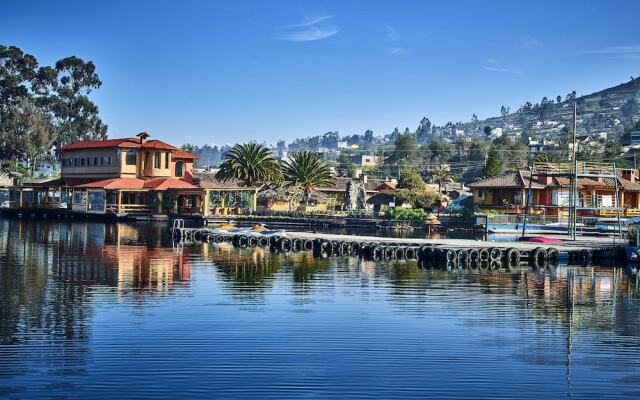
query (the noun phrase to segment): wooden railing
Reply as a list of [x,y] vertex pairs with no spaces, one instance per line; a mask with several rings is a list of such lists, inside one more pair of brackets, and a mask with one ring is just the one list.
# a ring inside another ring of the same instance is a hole
[[122,204],[118,211],[118,204],[106,204],[106,212],[109,213],[151,213],[151,208],[149,205],[139,204]]
[[[576,170],[577,174],[590,175],[605,175],[614,176],[614,168],[612,164],[581,161],[578,161]],[[574,162],[561,162],[559,163],[534,163],[534,173],[543,174],[574,174]]]

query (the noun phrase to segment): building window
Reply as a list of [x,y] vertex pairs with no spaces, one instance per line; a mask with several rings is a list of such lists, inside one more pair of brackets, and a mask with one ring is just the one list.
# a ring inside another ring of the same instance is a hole
[[148,168],[150,165],[150,152],[146,152],[145,155],[145,157],[144,168]]
[[108,157],[107,158],[107,165],[111,165],[112,163],[112,157],[110,156]]
[[93,165],[96,166],[98,166],[98,161],[99,163],[98,159],[99,159],[98,157],[94,157],[93,161]]
[[74,158],[74,166],[76,167],[80,166],[80,159],[78,158]]
[[87,166],[91,166],[94,165],[92,161],[93,161],[92,158],[87,158]]
[[170,153],[165,153],[165,169],[169,169],[170,155]]
[[83,167],[85,166],[85,158],[81,158],[80,161],[80,166]]
[[178,177],[182,177],[184,174],[184,162],[182,161],[177,161],[175,167],[175,176]]
[[134,149],[128,149],[126,152],[126,159],[125,161],[126,165],[136,165],[136,150]]
[[154,155],[154,168],[158,169],[161,168],[161,153],[159,152],[155,152]]

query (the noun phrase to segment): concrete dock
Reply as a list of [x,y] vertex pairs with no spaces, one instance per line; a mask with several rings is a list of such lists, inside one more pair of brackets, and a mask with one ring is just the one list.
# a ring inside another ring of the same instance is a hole
[[371,260],[414,260],[425,265],[441,265],[447,268],[477,268],[500,269],[526,265],[536,268],[543,268],[560,264],[587,265],[594,263],[605,265],[624,260],[626,243],[608,238],[581,238],[575,241],[565,240],[557,243],[481,241],[468,239],[430,239],[396,238],[303,232],[273,231],[263,234],[259,232],[241,231],[226,232],[211,228],[186,228],[178,222],[170,229],[173,239],[183,241],[197,241],[213,243],[231,243],[237,247],[264,247],[276,252],[289,252],[310,251],[317,257],[353,256]]

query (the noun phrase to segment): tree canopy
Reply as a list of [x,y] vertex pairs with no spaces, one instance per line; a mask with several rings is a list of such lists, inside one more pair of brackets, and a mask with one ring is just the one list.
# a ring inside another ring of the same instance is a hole
[[254,185],[267,182],[280,181],[282,177],[280,169],[277,162],[266,147],[256,143],[250,143],[246,144],[237,144],[226,154],[218,172],[216,174],[217,179],[223,181],[227,181],[231,179],[237,179],[247,186],[254,186]]
[[320,159],[316,153],[307,151],[300,151],[293,154],[289,160],[283,162],[282,169],[282,173],[285,185],[289,187],[299,187],[303,189],[305,205],[308,203],[311,191],[318,187],[333,185],[331,170],[325,160]]
[[81,140],[106,139],[107,127],[100,118],[97,105],[89,98],[89,94],[102,84],[91,61],[86,62],[74,56],[61,59],[52,66],[40,66],[36,58],[16,47],[0,45],[0,159],[15,165],[21,162],[26,163],[32,170],[38,162],[45,161],[64,145]]

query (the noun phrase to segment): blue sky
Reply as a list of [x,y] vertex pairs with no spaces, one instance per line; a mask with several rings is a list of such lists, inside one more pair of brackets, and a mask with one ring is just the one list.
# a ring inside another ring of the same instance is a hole
[[232,143],[249,140],[273,142],[338,130],[341,134],[361,133],[370,128],[378,135],[392,132],[394,127],[414,129],[424,115],[439,124],[469,119],[474,112],[481,118],[497,115],[502,104],[515,109],[528,100],[539,101],[544,95],[553,98],[575,90],[582,95],[626,81],[640,74],[640,31],[636,17],[640,14],[640,2],[634,1],[357,1],[41,1],[3,0],[0,6],[0,44],[15,45],[36,56],[42,64],[52,64],[58,59],[72,54],[95,63],[103,85],[93,96],[112,137],[129,136],[144,130],[171,143]]

